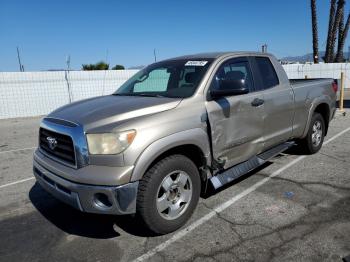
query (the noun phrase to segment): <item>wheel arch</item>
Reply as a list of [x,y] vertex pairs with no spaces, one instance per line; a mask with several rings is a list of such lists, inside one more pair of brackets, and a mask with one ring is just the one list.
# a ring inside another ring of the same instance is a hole
[[309,111],[307,122],[305,126],[305,127],[302,138],[306,137],[308,131],[311,123],[311,119],[313,115],[315,112],[319,113],[323,116],[325,123],[326,128],[325,133],[325,135],[327,135],[329,123],[330,121],[331,108],[329,104],[325,101],[319,101],[316,103],[313,104],[315,105],[312,105]]
[[328,104],[326,103],[321,103],[314,109],[314,113],[316,112],[321,114],[325,122],[325,135],[327,135],[329,123],[330,117],[330,108]]
[[154,142],[145,149],[138,158],[135,165],[131,178],[131,181],[135,181],[140,180],[148,169],[158,161],[163,158],[173,154],[182,154],[191,159],[198,168],[209,165],[211,157],[210,152],[210,147],[207,133],[202,128],[197,128],[195,129],[187,130],[170,135]]

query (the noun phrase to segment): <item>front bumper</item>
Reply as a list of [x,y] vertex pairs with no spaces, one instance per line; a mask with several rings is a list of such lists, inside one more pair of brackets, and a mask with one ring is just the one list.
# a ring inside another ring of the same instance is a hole
[[[34,158],[33,167],[33,171],[37,181],[46,191],[50,193],[56,198],[68,204],[81,211],[91,213],[113,214],[117,215],[132,214],[136,212],[136,201],[138,186],[138,181],[118,186],[107,186],[82,184],[70,181],[59,176],[50,171],[41,165]],[[103,174],[95,174],[99,176]]]

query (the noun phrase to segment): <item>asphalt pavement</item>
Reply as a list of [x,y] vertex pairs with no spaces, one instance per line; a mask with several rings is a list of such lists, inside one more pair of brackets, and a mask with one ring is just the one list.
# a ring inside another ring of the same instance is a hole
[[0,120],[0,261],[129,261],[137,259],[141,261],[313,261],[340,261],[344,257],[350,255],[350,115],[344,117],[339,114],[332,122],[322,150],[315,155],[305,156],[293,149],[276,157],[261,168],[209,196],[202,198],[194,214],[185,227],[169,235],[154,237],[147,232],[133,216],[111,216],[84,214],[56,200],[35,183],[32,172],[32,153],[37,144],[37,135],[40,118]]

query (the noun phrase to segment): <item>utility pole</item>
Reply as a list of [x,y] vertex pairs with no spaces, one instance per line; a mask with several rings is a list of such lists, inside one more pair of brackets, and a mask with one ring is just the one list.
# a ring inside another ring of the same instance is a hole
[[267,44],[263,44],[262,47],[262,53],[267,53]]
[[65,70],[65,79],[67,84],[67,88],[68,94],[69,103],[71,103],[73,99],[72,96],[71,88],[69,80],[70,64],[70,56],[69,54],[66,58],[67,70]]
[[108,65],[109,54],[109,51],[110,50],[106,49],[106,54],[105,61]]
[[17,53],[20,70],[20,72],[24,72],[24,66],[22,65],[19,51],[19,49],[17,46]]
[[66,58],[67,69],[69,72],[70,68],[70,64],[71,58],[70,60],[70,56],[69,54]]
[[157,60],[156,54],[156,50],[155,48],[153,54],[154,52],[154,62],[158,61]]

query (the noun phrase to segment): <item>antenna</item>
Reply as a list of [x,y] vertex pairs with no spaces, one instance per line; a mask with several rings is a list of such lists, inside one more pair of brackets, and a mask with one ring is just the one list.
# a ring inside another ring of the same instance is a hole
[[155,48],[153,54],[154,52],[154,60],[156,63],[157,59],[156,54],[156,50]]
[[22,65],[20,55],[18,45],[17,47],[17,53],[20,70],[20,72],[24,72],[24,66]]

